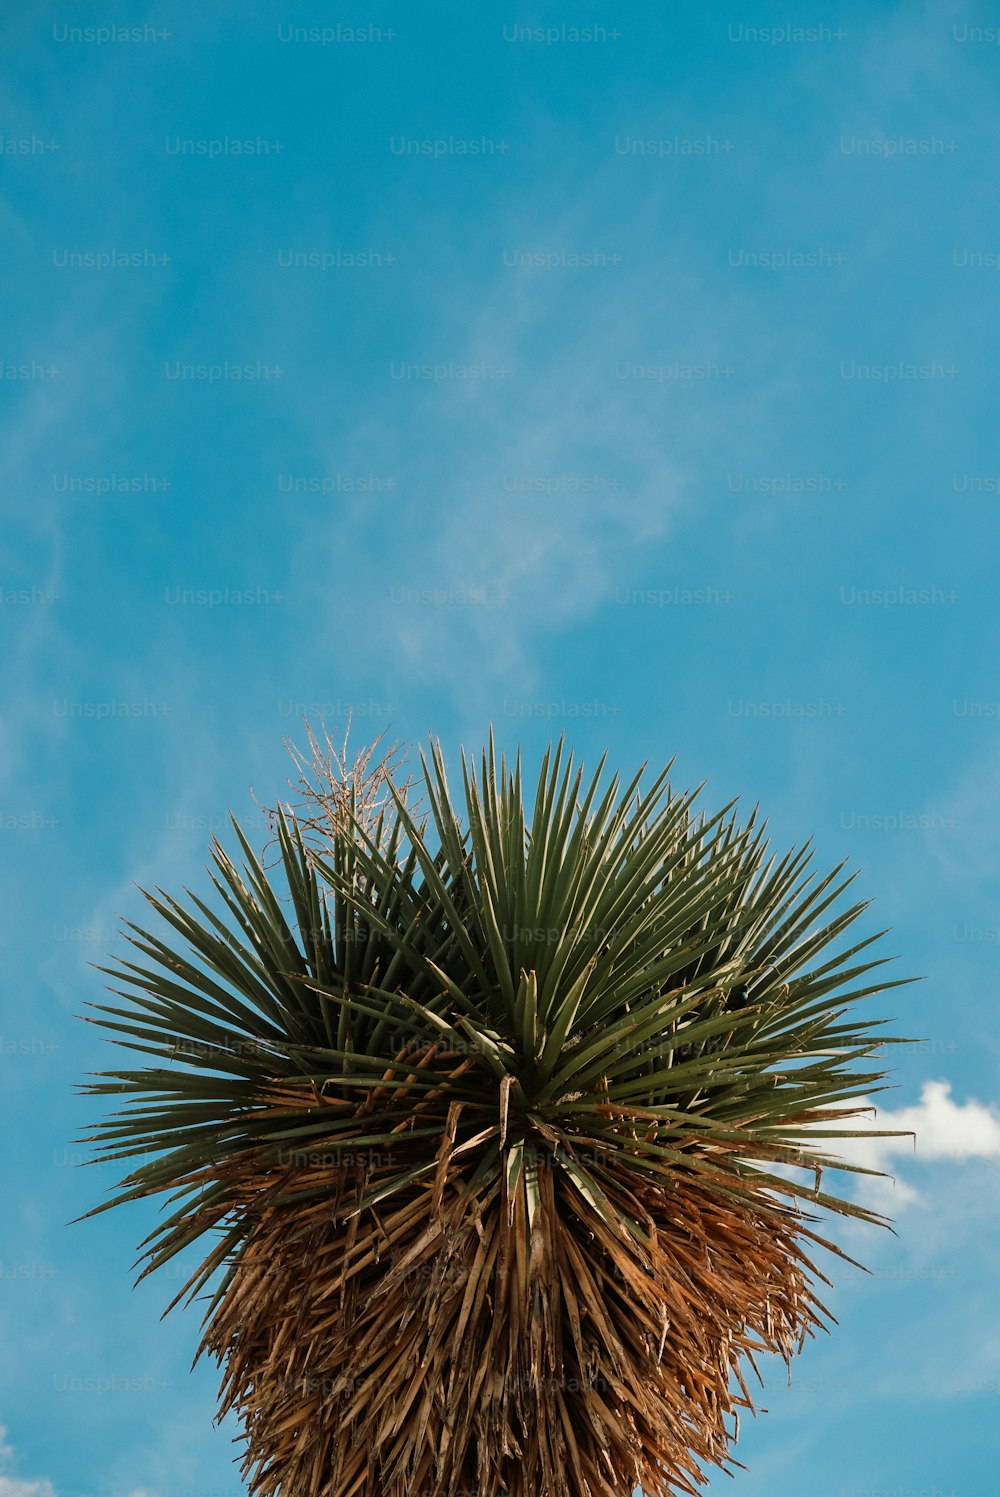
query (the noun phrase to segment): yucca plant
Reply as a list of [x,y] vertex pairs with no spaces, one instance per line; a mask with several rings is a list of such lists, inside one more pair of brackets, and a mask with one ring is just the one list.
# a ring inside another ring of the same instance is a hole
[[810,847],[768,858],[763,826],[738,824],[733,804],[707,818],[660,773],[653,783],[586,780],[560,744],[545,754],[531,810],[525,807],[520,760],[496,762],[492,739],[477,774],[462,756],[463,812],[452,800],[439,744],[422,757],[421,813],[395,758],[318,756],[303,807],[277,807],[273,868],[233,822],[244,871],[215,843],[217,908],[195,896],[146,895],[172,936],[129,927],[139,958],[115,968],[126,1006],[91,1005],[118,1043],[153,1058],[144,1069],[102,1072],[87,1092],[124,1098],[124,1107],[88,1135],[103,1160],[141,1160],[102,1207],[169,1191],[169,1214],[142,1245],[143,1276],[199,1240],[211,1247],[173,1303],[211,1288],[200,1347],[223,1366],[221,1411],[237,1410],[247,1433],[243,1473],[259,1497],[625,1497],[638,1484],[646,1494],[695,1493],[710,1466],[730,1467],[740,1411],[755,1408],[744,1376],[759,1352],[789,1357],[831,1317],[816,1295],[811,1243],[847,1256],[813,1230],[817,1208],[885,1224],[885,1218],[821,1187],[823,1170],[848,1168],[826,1150],[886,1073],[857,1067],[885,1043],[871,1032],[886,1020],[845,1018],[858,1000],[898,984],[868,978],[880,960],[854,960],[878,935],[829,954],[865,905],[833,909],[853,876],[811,874]]

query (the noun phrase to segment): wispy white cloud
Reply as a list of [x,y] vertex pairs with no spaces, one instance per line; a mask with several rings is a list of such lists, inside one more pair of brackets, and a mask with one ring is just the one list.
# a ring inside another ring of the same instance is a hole
[[49,1481],[43,1478],[23,1479],[6,1473],[6,1468],[13,1462],[14,1454],[12,1447],[6,1441],[6,1426],[0,1425],[0,1469],[0,1489],[0,1497],[56,1497],[55,1490]]
[[949,824],[948,835],[927,835],[924,842],[938,869],[956,887],[980,894],[986,885],[995,886],[998,878],[997,847],[1000,834],[1000,753],[991,748],[969,756],[936,807],[938,815]]
[[[587,271],[593,294],[568,301],[557,274],[499,266],[505,243],[536,250],[592,243],[604,184],[599,180],[578,215],[553,214],[544,202],[508,205],[480,231],[496,248],[496,269],[484,278],[481,265],[435,286],[442,302],[395,352],[398,362],[456,358],[507,372],[489,381],[386,382],[377,413],[357,422],[348,436],[331,428],[327,402],[290,411],[303,455],[326,470],[372,468],[372,452],[400,484],[392,498],[341,505],[327,532],[311,526],[297,572],[332,622],[316,633],[329,672],[329,638],[349,639],[351,665],[395,673],[396,682],[449,692],[460,707],[477,712],[495,703],[500,686],[530,694],[540,687],[544,641],[614,605],[616,586],[643,585],[651,556],[664,561],[664,541],[703,500],[702,458],[734,423],[752,429],[774,394],[768,359],[773,336],[750,317],[744,292],[709,292],[707,275],[690,271],[683,299],[664,291],[664,266],[633,267],[627,277],[611,267]],[[712,377],[703,383],[639,378],[630,368],[701,361],[723,367],[730,361],[764,370],[746,389]],[[406,602],[406,590],[485,590],[506,600],[493,606]],[[676,581],[669,552],[660,583]],[[588,491],[569,487],[581,479],[594,484]]]

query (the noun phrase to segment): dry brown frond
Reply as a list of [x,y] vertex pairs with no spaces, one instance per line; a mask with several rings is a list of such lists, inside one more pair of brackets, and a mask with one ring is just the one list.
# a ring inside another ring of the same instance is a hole
[[[295,1191],[320,1193],[282,1204],[289,1180],[240,1161],[242,1192],[254,1227],[229,1288],[208,1325],[205,1346],[225,1367],[221,1409],[235,1409],[244,1420],[249,1442],[244,1467],[257,1497],[494,1497],[618,1497],[638,1483],[652,1497],[697,1492],[704,1465],[726,1465],[729,1417],[755,1407],[740,1374],[740,1360],[765,1351],[789,1357],[821,1322],[800,1243],[807,1220],[754,1181],[727,1173],[732,1151],[678,1138],[693,1160],[673,1185],[607,1192],[614,1210],[643,1224],[646,1246],[612,1233],[560,1169],[538,1168],[539,1208],[529,1232],[524,1190],[508,1196],[498,1170],[473,1181],[475,1153],[454,1157],[454,1118],[426,1099],[413,1105],[419,1127],[434,1115],[441,1127],[437,1174],[394,1196],[384,1215],[375,1207],[350,1214],[364,1190],[433,1152],[427,1138],[410,1143],[404,1130],[389,1155],[343,1145],[295,1161]],[[462,1058],[440,1054],[408,1058],[456,1069]],[[301,1091],[274,1097],[301,1116]],[[718,1170],[718,1180],[697,1173],[694,1160]],[[634,1122],[623,1109],[623,1143]]]

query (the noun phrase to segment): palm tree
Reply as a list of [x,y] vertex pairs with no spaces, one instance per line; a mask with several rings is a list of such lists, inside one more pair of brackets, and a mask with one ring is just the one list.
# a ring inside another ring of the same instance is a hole
[[273,810],[275,865],[268,868],[234,820],[244,871],[214,844],[216,907],[195,896],[145,895],[169,930],[165,938],[128,925],[139,958],[112,970],[127,1006],[90,1005],[116,1042],[153,1059],[144,1069],[102,1072],[84,1090],[125,1101],[87,1136],[104,1160],[141,1160],[99,1210],[168,1191],[171,1211],[142,1244],[142,1278],[199,1240],[209,1250],[173,1302],[197,1297],[214,1279],[199,1347],[222,1366],[221,1412],[236,1410],[246,1430],[244,1473],[256,1497],[583,1497],[696,1492],[709,1466],[728,1467],[741,1409],[755,1411],[744,1374],[759,1352],[789,1357],[831,1317],[816,1295],[810,1243],[847,1256],[813,1230],[817,1208],[887,1225],[880,1215],[821,1189],[823,1170],[849,1168],[824,1151],[886,1073],[854,1068],[878,1049],[877,1020],[844,1019],[857,1000],[899,984],[868,978],[884,960],[853,960],[877,934],[831,956],[828,949],[866,906],[831,909],[854,876],[811,874],[809,847],[767,860],[763,826],[738,824],[732,805],[707,818],[660,773],[653,783],[585,780],[561,742],[545,755],[529,816],[519,762],[496,761],[492,738],[478,773],[462,758],[464,817],[454,807],[439,743],[423,756],[420,814],[398,756],[363,754],[353,766],[310,734],[315,760],[299,759],[304,802]]

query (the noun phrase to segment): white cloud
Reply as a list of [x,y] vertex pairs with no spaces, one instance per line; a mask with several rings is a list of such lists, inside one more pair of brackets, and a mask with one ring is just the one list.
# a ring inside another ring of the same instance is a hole
[[[993,1106],[986,1106],[971,1099],[960,1105],[951,1099],[951,1083],[944,1081],[929,1081],[924,1083],[920,1104],[888,1114],[895,1127],[915,1129],[917,1136],[916,1156],[923,1159],[953,1159],[990,1158],[1000,1156],[1000,1112]],[[891,1147],[899,1140],[884,1140],[894,1153],[899,1151]]]
[[[850,1126],[874,1132],[889,1130],[915,1136],[830,1139],[827,1152],[867,1169],[887,1171],[895,1158],[911,1159],[919,1163],[944,1160],[1000,1159],[1000,1110],[994,1105],[985,1105],[971,1098],[961,1104],[952,1099],[950,1081],[931,1080],[924,1082],[919,1103],[894,1110],[876,1108],[854,1120]],[[897,1208],[920,1201],[920,1193],[905,1180],[856,1176],[859,1194],[879,1209]]]
[[[0,1497],[56,1497],[55,1491],[48,1479],[20,1479],[0,1472]],[[7,1467],[13,1458],[13,1449],[6,1441],[6,1426],[0,1426],[0,1465]]]
[[[49,1480],[44,1478],[24,1479],[15,1477],[0,1471],[0,1497],[57,1497],[57,1493]],[[13,1449],[6,1441],[6,1426],[0,1425],[0,1467],[7,1467],[13,1460]],[[159,1497],[147,1488],[138,1488],[129,1490],[126,1497]]]

